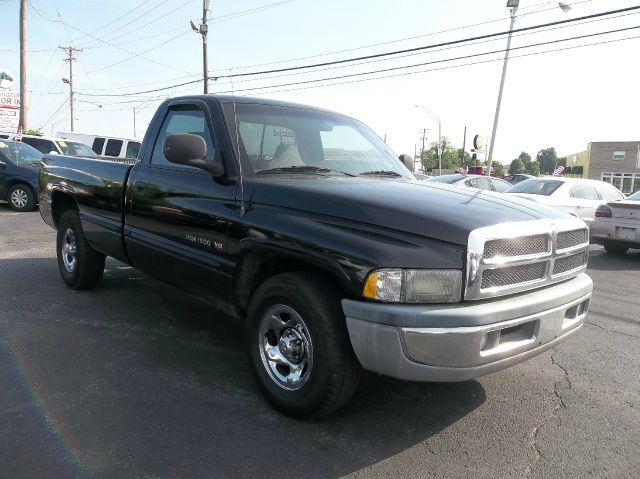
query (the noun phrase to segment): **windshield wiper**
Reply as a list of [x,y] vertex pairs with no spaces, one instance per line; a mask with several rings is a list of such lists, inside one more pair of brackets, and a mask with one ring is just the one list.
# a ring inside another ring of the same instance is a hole
[[378,170],[374,171],[367,171],[359,174],[359,176],[367,175],[376,176],[387,176],[398,177],[402,177],[402,175],[394,171],[388,170]]
[[289,173],[339,173],[348,176],[357,176],[350,173],[323,167],[313,166],[295,166],[272,168],[259,171],[255,174],[266,174]]

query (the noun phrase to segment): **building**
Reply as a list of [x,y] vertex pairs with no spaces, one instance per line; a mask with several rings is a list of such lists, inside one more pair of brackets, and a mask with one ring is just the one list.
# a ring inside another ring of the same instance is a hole
[[588,144],[586,151],[567,155],[567,168],[569,175],[605,181],[612,184],[627,195],[640,190],[640,141],[627,141],[623,142],[592,142]]

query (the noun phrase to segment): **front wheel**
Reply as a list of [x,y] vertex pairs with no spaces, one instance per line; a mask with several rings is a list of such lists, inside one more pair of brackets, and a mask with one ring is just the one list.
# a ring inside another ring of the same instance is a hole
[[347,402],[355,390],[359,381],[361,370],[350,343],[345,320],[341,309],[339,291],[321,277],[310,273],[286,273],[272,277],[259,287],[251,301],[248,313],[247,339],[254,371],[265,394],[274,405],[286,413],[295,416],[319,417],[334,411]]
[[10,188],[8,192],[8,199],[10,206],[13,210],[22,212],[26,211],[30,211],[34,209],[36,203],[34,194],[30,187],[23,184],[17,184]]
[[63,280],[71,289],[88,289],[94,287],[101,281],[105,264],[105,256],[92,249],[85,238],[78,213],[74,210],[63,212],[58,223],[57,244],[57,257],[59,270]]
[[608,253],[616,255],[625,255],[629,248],[623,245],[612,243],[608,243],[608,242],[604,244],[604,248],[607,252]]

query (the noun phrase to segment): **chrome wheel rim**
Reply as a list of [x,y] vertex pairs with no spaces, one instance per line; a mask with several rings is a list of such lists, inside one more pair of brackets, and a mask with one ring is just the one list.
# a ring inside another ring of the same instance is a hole
[[15,207],[20,208],[24,208],[27,204],[28,200],[28,196],[26,192],[22,189],[15,189],[11,194],[11,202]]
[[313,346],[308,329],[300,315],[289,306],[279,304],[272,307],[265,312],[260,321],[258,344],[261,360],[266,371],[275,384],[286,390],[297,390],[303,387],[310,377],[313,367]]
[[61,249],[62,258],[65,268],[68,272],[72,272],[75,270],[77,263],[77,254],[76,241],[74,233],[71,228],[67,228],[64,234]]

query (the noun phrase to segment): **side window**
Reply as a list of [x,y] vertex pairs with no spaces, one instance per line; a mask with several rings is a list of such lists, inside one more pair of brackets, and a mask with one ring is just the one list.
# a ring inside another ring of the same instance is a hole
[[122,140],[113,139],[109,139],[106,146],[105,151],[105,156],[118,157],[120,154],[122,148],[123,142]]
[[157,165],[170,166],[191,169],[195,167],[168,162],[163,153],[164,142],[169,135],[180,133],[188,133],[201,136],[205,140],[207,147],[207,154],[205,159],[210,160],[213,158],[214,146],[210,132],[203,112],[195,106],[190,107],[170,110],[163,123],[155,142],[151,158],[151,165]]
[[23,138],[23,142],[33,147],[42,153],[47,154],[53,151],[57,152],[58,151],[54,145],[52,141],[39,138]]
[[614,201],[622,199],[624,197],[617,190],[605,183],[598,186],[599,193],[603,200],[608,201]]
[[475,178],[473,183],[473,187],[485,190],[492,190],[491,185],[488,179],[486,178]]
[[96,154],[101,155],[102,155],[103,147],[105,142],[105,138],[97,137],[96,137],[93,142],[92,149]]
[[492,181],[495,191],[500,192],[504,192],[511,187],[511,185],[502,181]]
[[596,189],[592,184],[580,182],[574,185],[571,191],[571,196],[575,198],[594,200],[599,200],[599,197],[597,193]]
[[139,151],[141,146],[140,142],[134,141],[129,141],[127,145],[126,152],[126,158],[132,159],[136,159],[138,156]]

